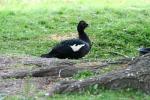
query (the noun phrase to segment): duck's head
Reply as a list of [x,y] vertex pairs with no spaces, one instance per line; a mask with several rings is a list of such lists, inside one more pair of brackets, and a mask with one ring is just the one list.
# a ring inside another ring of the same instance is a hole
[[145,54],[150,53],[150,48],[139,48],[138,50],[140,54],[140,55],[144,55]]
[[87,26],[88,28],[88,25],[85,21],[81,20],[78,24],[77,28],[81,30],[84,30]]

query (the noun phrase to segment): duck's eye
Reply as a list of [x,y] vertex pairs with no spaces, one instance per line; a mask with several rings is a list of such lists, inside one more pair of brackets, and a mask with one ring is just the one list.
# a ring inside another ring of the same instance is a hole
[[87,26],[87,24],[84,24],[84,26]]

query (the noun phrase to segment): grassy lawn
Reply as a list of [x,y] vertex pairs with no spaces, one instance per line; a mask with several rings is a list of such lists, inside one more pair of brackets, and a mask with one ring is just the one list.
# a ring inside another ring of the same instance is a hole
[[[0,0],[0,54],[6,54],[11,53],[24,54],[38,56],[49,51],[51,47],[52,47],[62,39],[75,36],[77,32],[76,27],[77,23],[81,20],[85,20],[91,26],[85,30],[90,37],[93,44],[92,50],[84,59],[110,59],[117,58],[119,55],[114,55],[109,52],[117,52],[130,57],[136,56],[138,55],[137,48],[142,46],[146,47],[150,46],[150,0]],[[57,95],[52,98],[47,98],[47,99],[64,100],[111,100],[150,100],[150,96],[148,96],[140,92],[130,91],[132,92],[123,91],[125,92],[117,92],[113,91],[105,90],[96,95],[90,93],[69,95]],[[18,98],[14,96],[15,100]]]
[[21,96],[10,96],[4,99],[5,100],[149,100],[150,98],[150,96],[144,94],[140,92],[132,91],[116,91],[106,90],[102,90],[104,91],[99,91],[99,93],[97,94],[93,94],[92,92],[92,94],[88,92],[82,93],[66,94],[56,95],[52,97],[42,97],[42,96],[40,97],[39,95],[35,97],[30,97],[25,99],[21,99],[26,97]]

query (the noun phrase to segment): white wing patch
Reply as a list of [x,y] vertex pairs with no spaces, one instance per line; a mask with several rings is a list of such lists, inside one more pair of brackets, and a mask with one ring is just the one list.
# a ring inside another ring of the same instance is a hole
[[85,47],[85,44],[81,44],[79,45],[73,44],[75,45],[70,46],[74,52],[76,52],[80,50],[84,45]]

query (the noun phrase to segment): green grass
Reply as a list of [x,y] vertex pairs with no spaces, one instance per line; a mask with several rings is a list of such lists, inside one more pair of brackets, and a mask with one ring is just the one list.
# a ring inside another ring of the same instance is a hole
[[2,0],[0,8],[0,24],[1,22],[0,31],[0,53],[16,53],[33,55],[38,56],[49,51],[49,49],[55,45],[59,41],[54,41],[48,37],[52,34],[58,34],[62,35],[67,34],[71,32],[76,33],[76,26],[79,21],[83,19],[89,23],[90,27],[86,31],[91,38],[93,45],[91,52],[85,58],[112,58],[117,57],[108,52],[118,52],[125,55],[132,56],[137,56],[137,49],[141,46],[150,46],[150,33],[149,35],[150,27],[150,7],[147,5],[150,5],[150,2],[143,0],[139,0],[137,3],[136,0],[95,0],[91,2],[90,0],[61,0],[63,1],[55,0],[43,0],[45,1],[37,0],[40,1],[35,3],[27,0],[22,0],[22,2],[15,0]]
[[[24,54],[39,56],[44,53],[47,53],[51,47],[53,47],[58,41],[53,40],[49,37],[53,34],[67,35],[71,33],[76,33],[76,25],[80,20],[84,20],[88,22],[90,26],[86,31],[90,37],[93,43],[92,49],[89,54],[84,58],[89,59],[110,59],[119,57],[108,52],[117,52],[125,55],[132,56],[137,56],[138,54],[136,49],[142,46],[146,47],[150,46],[150,0],[88,0],[20,0],[0,0],[0,54],[9,54],[13,53]],[[74,95],[59,95],[55,96],[56,100],[60,100],[64,97],[64,100],[73,99],[86,100],[84,99],[95,100],[100,100],[98,99],[107,100],[124,100],[148,100],[150,97],[142,93],[137,94],[133,92],[125,93],[127,92],[119,92],[109,91],[101,91],[98,95],[86,94],[82,95],[78,94]],[[80,75],[75,77],[86,77],[90,73],[84,73],[86,75]]]
[[[147,95],[143,95],[141,92],[137,92],[132,90],[133,91],[116,91],[106,90],[102,90],[104,91],[99,91],[99,93],[97,94],[92,94],[88,92],[84,93],[79,95],[80,94],[65,95],[57,95],[52,98],[48,99],[50,100],[53,99],[51,100],[55,99],[53,100],[59,99],[57,100],[62,100],[63,97],[63,100],[137,100],[141,100],[142,97],[142,100],[148,100],[150,99]],[[68,98],[69,95],[69,99]]]
[[130,90],[116,91],[108,90],[104,89],[100,89],[102,90],[99,90],[95,92],[84,91],[84,94],[83,92],[79,93],[63,94],[59,95],[55,95],[51,97],[44,97],[43,95],[39,96],[38,94],[38,96],[34,96],[33,98],[33,96],[27,97],[19,95],[13,96],[8,96],[3,99],[6,100],[149,100],[150,98],[150,96],[147,95],[142,93],[143,92],[132,90],[128,89]]

